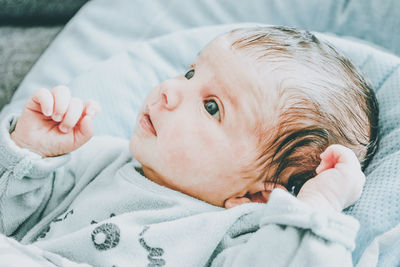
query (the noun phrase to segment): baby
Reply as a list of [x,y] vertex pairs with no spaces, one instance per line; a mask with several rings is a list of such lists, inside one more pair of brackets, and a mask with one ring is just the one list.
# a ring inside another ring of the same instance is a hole
[[[365,177],[361,168],[367,164],[376,149],[378,118],[377,102],[374,93],[351,63],[327,44],[308,32],[282,27],[238,29],[218,37],[203,49],[186,74],[164,81],[152,90],[145,101],[129,144],[116,138],[96,137],[90,140],[93,134],[92,120],[100,108],[96,102],[72,98],[67,87],[59,86],[52,90],[40,89],[28,101],[20,117],[11,115],[4,124],[9,135],[2,145],[2,158],[10,158],[0,165],[1,232],[20,240],[24,244],[33,243],[48,253],[54,253],[78,262],[85,262],[98,266],[125,265],[134,262],[136,266],[175,266],[234,265],[251,258],[254,264],[269,261],[277,266],[292,264],[310,266],[307,256],[316,264],[333,265],[351,264],[351,252],[357,227],[354,219],[339,213],[360,197]],[[282,262],[282,254],[266,249],[272,246],[285,247],[287,258]],[[292,257],[293,253],[304,251],[305,257]],[[263,261],[256,260],[260,253],[260,246],[265,248],[262,252]],[[252,222],[242,222],[246,216],[253,216]],[[306,251],[314,246],[319,255]],[[309,237],[300,237],[305,230],[309,231]],[[329,219],[314,221],[316,215]],[[334,255],[332,262],[325,262],[330,255]],[[268,205],[254,203],[250,202],[268,202]]]

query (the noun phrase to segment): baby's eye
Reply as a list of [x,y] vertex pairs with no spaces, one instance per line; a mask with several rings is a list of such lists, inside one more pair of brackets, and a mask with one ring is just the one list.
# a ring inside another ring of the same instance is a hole
[[220,121],[220,117],[218,104],[213,100],[207,100],[204,102],[204,106],[206,110],[209,114],[213,116],[219,121]]
[[193,69],[189,70],[185,75],[184,74],[185,78],[189,80],[190,79],[194,76],[195,71],[196,70]]

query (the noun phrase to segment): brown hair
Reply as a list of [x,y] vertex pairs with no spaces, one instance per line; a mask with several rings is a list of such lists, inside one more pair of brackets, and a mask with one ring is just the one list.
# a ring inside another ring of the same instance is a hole
[[289,178],[286,187],[292,193],[297,194],[303,184],[309,179],[316,175],[315,170],[320,162],[319,156],[330,144],[341,144],[354,150],[364,169],[377,149],[378,139],[378,104],[374,92],[354,65],[345,57],[337,52],[329,43],[319,40],[310,32],[286,27],[257,27],[234,30],[227,35],[234,51],[254,59],[261,68],[261,75],[267,75],[265,71],[278,71],[286,73],[278,83],[277,87],[279,99],[275,106],[277,115],[273,126],[259,136],[260,149],[255,167],[258,179],[281,183],[284,176]]

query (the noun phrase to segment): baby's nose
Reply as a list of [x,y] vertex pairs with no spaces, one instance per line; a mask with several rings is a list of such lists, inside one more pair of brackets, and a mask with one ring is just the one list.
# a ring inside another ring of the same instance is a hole
[[179,83],[171,80],[168,80],[163,82],[160,86],[160,95],[162,104],[166,109],[171,110],[175,109],[179,105],[182,100],[182,91],[179,86]]

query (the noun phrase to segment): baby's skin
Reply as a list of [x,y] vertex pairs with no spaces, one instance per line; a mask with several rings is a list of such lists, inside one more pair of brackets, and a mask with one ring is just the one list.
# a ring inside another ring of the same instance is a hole
[[[19,147],[28,149],[44,157],[54,157],[71,152],[85,144],[93,135],[93,119],[100,110],[99,104],[94,101],[84,102],[80,99],[71,97],[70,90],[64,86],[58,86],[51,90],[41,88],[33,94],[27,102],[14,130],[10,135],[12,139]],[[353,151],[341,145],[330,145],[320,156],[322,161],[316,170],[317,175],[305,183],[296,198],[317,209],[340,211],[354,203],[361,195],[365,180],[365,176],[361,169],[360,163]],[[267,197],[272,190],[277,187],[270,183],[266,183],[263,195]],[[234,203],[224,206],[228,208],[236,206]]]

